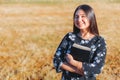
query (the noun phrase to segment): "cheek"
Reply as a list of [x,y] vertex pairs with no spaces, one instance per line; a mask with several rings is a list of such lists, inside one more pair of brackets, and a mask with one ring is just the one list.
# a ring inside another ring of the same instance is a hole
[[77,28],[78,26],[78,21],[76,20],[74,20],[74,23]]
[[87,18],[82,19],[86,22],[89,22]]
[[77,22],[77,20],[74,20],[74,24],[78,23]]
[[88,19],[86,19],[84,20],[87,25],[90,25],[90,23]]

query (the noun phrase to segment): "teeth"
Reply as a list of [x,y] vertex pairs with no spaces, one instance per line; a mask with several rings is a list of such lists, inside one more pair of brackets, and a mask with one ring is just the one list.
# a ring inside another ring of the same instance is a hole
[[85,24],[83,23],[78,23],[81,24]]
[[85,22],[80,22],[83,24]]

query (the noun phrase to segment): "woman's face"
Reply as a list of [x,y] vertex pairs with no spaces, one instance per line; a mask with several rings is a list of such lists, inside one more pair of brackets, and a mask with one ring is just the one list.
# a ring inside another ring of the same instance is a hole
[[75,26],[79,29],[84,30],[88,30],[90,28],[88,28],[90,25],[89,19],[87,17],[84,11],[83,10],[79,10],[75,13],[74,22]]

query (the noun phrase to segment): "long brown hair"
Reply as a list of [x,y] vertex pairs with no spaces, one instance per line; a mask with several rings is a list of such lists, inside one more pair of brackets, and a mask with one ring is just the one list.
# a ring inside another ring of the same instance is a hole
[[[96,20],[95,14],[92,8],[88,5],[84,4],[85,5],[80,5],[76,8],[73,16],[73,20],[75,19],[75,15],[78,10],[83,10],[88,18],[90,22],[90,24],[89,28],[91,33],[97,35],[99,35],[99,33]],[[80,29],[79,29],[75,26],[74,21],[73,22],[73,32],[75,33],[79,33],[80,31]]]

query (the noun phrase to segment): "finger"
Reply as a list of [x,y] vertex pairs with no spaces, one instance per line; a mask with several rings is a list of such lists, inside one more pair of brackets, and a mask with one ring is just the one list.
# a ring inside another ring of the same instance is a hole
[[72,56],[69,54],[67,54],[67,57],[70,58]]
[[66,54],[66,56],[69,56],[71,54]]

